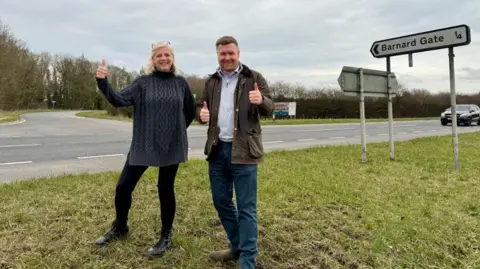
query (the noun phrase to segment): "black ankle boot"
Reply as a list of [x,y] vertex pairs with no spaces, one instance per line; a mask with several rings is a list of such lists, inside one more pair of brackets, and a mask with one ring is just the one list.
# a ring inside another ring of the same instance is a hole
[[95,242],[96,245],[105,245],[112,242],[116,240],[123,239],[127,238],[129,235],[129,229],[127,224],[120,224],[115,221],[114,221],[109,231],[97,239]]
[[158,241],[156,245],[148,250],[148,254],[151,256],[162,256],[169,247],[171,246],[172,242],[172,232],[173,232],[172,228],[168,228],[170,229],[162,229],[161,236],[160,240]]

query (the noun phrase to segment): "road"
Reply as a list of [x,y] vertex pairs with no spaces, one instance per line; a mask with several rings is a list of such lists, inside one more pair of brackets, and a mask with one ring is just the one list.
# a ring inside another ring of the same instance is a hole
[[[0,182],[10,182],[14,180],[51,176],[74,173],[87,173],[121,169],[131,142],[131,123],[127,122],[77,117],[74,112],[58,112],[26,114],[22,116],[23,122],[11,124],[0,124]],[[320,145],[333,144],[360,144],[360,132],[358,123],[348,124],[291,125],[287,126],[263,126],[263,138],[265,150],[296,149]],[[441,126],[439,121],[420,121],[394,122],[394,135],[395,141],[412,139],[420,137],[451,134],[451,126]],[[204,158],[203,149],[206,138],[206,127],[193,125],[188,130],[190,150],[190,158]],[[388,141],[388,123],[367,123],[366,131],[367,135],[367,143]],[[467,127],[458,127],[459,133],[480,131],[480,125]]]

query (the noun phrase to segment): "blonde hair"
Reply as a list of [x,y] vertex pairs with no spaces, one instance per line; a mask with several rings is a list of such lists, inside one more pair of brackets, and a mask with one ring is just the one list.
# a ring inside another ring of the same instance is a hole
[[173,72],[176,76],[178,74],[178,70],[176,65],[174,52],[170,42],[168,41],[162,41],[152,45],[150,56],[147,62],[147,64],[144,70],[146,74],[152,74],[155,69],[154,70],[155,66],[153,59],[155,55],[157,49],[162,48],[168,48],[171,53],[173,57],[173,62],[172,64]]

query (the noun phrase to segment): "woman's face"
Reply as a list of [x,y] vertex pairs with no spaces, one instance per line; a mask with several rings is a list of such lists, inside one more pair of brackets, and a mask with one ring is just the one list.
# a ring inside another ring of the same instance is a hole
[[171,67],[173,63],[173,56],[169,48],[164,47],[166,48],[158,48],[155,53],[153,57],[153,61],[158,70],[163,71],[170,71]]

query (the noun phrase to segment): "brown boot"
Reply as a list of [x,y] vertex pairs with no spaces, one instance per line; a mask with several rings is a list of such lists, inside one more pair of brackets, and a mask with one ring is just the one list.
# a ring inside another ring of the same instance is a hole
[[229,249],[226,250],[214,251],[209,254],[209,258],[213,261],[218,262],[218,261],[223,262],[239,259],[239,254],[233,252]]

